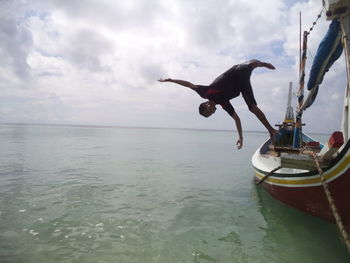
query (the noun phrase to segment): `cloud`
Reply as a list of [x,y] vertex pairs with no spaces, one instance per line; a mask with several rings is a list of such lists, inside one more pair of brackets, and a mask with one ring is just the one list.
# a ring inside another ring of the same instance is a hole
[[[232,129],[234,124],[224,111],[220,111],[211,119],[200,118],[197,107],[201,100],[193,91],[168,83],[157,83],[157,78],[168,77],[186,79],[197,84],[208,84],[234,64],[253,58],[265,60],[275,65],[277,70],[257,69],[252,76],[252,83],[258,103],[272,123],[280,121],[284,114],[289,80],[297,87],[299,46],[299,10],[303,11],[303,29],[310,26],[321,8],[318,0],[301,1],[263,0],[242,1],[234,0],[202,0],[200,6],[196,0],[162,0],[102,1],[54,0],[50,1],[38,0],[29,1],[5,0],[0,2],[0,52],[3,62],[0,66],[1,120],[13,121],[100,124],[114,125],[151,126]],[[342,101],[344,81],[343,62],[337,62],[326,77],[322,87],[315,107],[333,126],[337,125],[340,112],[337,107]],[[246,129],[255,130],[264,128],[248,110],[241,98],[232,101]],[[318,43],[327,29],[328,23],[321,17],[309,39],[310,53],[315,54]],[[316,114],[311,108],[306,113],[306,117],[315,131],[322,129],[320,123],[308,117]],[[327,104],[328,98],[332,98],[333,103]],[[311,55],[308,62],[308,69],[311,62]]]
[[0,1],[0,54],[2,62],[2,72],[12,72],[13,77],[17,77],[20,79],[27,79],[30,74],[30,68],[26,61],[26,59],[30,51],[32,41],[31,34],[23,24],[23,17],[15,12],[17,9],[21,14],[22,9],[20,5],[9,0]]

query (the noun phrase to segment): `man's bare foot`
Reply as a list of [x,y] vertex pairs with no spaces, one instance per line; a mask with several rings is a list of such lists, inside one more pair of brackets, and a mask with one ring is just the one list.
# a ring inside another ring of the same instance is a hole
[[276,139],[279,139],[276,137],[280,137],[278,136],[279,134],[280,133],[276,130],[272,130],[274,131],[270,132],[270,135],[271,143],[274,147],[276,144]]
[[266,67],[272,70],[275,70],[275,68],[272,64],[268,63],[267,62]]

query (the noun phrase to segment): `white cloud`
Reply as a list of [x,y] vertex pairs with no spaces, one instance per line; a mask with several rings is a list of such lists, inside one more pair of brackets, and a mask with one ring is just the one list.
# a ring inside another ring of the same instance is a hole
[[[200,6],[196,0],[184,1],[163,0],[101,1],[56,0],[48,1],[5,0],[0,2],[0,53],[2,57],[0,68],[1,108],[0,121],[11,121],[101,124],[115,125],[151,126],[233,129],[234,124],[223,110],[210,119],[201,118],[196,111],[201,100],[193,91],[168,83],[157,83],[157,79],[163,77],[186,79],[196,84],[208,84],[220,74],[233,65],[252,58],[266,60],[277,66],[275,72],[264,69],[256,70],[252,76],[252,83],[258,103],[272,123],[283,119],[289,80],[297,86],[299,11],[303,11],[303,28],[309,28],[321,8],[319,0],[299,1],[265,0],[261,1],[225,0],[202,0]],[[331,123],[328,127],[336,126],[340,117],[338,105],[342,103],[342,91],[345,81],[342,77],[344,62],[336,63],[325,79],[323,85],[330,88],[321,87],[315,108]],[[242,120],[244,129],[263,129],[262,125],[248,110],[243,100],[239,98],[232,101]],[[319,41],[327,29],[328,23],[323,17],[319,21],[310,37],[309,44],[311,53],[315,54]],[[321,129],[319,123],[313,120],[314,109],[306,111],[306,118],[315,132]],[[325,111],[327,98],[333,99]],[[322,128],[324,132],[334,128]],[[308,66],[312,63],[309,57]]]

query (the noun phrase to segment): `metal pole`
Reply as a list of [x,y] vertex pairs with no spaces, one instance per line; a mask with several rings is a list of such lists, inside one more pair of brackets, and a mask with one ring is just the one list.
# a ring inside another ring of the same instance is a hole
[[350,39],[350,15],[348,15],[344,17],[340,17],[340,21],[342,34],[342,42],[344,49],[345,59],[346,65],[347,83],[347,87],[345,92],[344,105],[343,113],[342,126],[343,134],[346,140],[348,140],[350,135],[349,126],[349,107],[350,107],[349,103],[350,83],[349,84],[350,76],[350,56],[349,58],[350,52],[350,47],[349,43]]

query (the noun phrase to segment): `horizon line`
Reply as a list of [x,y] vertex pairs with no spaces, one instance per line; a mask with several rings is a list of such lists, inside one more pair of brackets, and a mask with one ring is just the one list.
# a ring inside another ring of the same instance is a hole
[[[27,126],[46,126],[69,127],[75,127],[98,128],[121,128],[128,129],[126,128],[139,129],[152,129],[175,130],[183,130],[204,131],[208,131],[229,132],[237,132],[236,130],[230,129],[218,129],[200,128],[178,127],[171,127],[149,126],[121,126],[117,125],[97,124],[82,124],[60,123],[39,123],[19,122],[0,122],[0,125],[4,125]],[[264,133],[268,134],[268,131],[260,130],[243,130],[244,132],[251,133]],[[313,134],[323,135],[327,135],[330,133],[314,132],[310,132]]]

